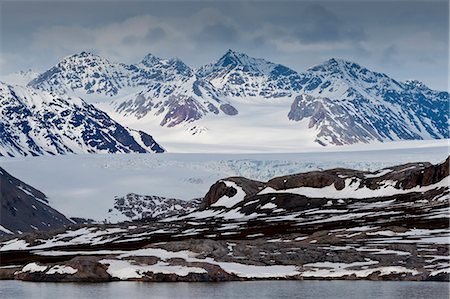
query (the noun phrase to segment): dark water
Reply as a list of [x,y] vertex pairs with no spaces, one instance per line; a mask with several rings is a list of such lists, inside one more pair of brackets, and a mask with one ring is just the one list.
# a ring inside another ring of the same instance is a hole
[[185,299],[210,298],[255,298],[260,299],[271,298],[324,298],[328,299],[341,298],[350,298],[367,299],[374,298],[403,298],[407,299],[424,298],[429,299],[449,298],[449,284],[438,282],[397,282],[343,281],[269,281],[247,282],[203,283],[155,283],[121,282],[90,284],[72,283],[41,283],[14,281],[0,281],[0,298],[29,299],[37,298],[68,299],[97,298],[118,298],[122,299],[147,298],[181,298]]

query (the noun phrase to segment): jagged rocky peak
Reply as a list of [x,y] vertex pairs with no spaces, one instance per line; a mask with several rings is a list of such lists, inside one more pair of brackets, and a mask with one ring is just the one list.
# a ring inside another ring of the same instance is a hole
[[246,67],[256,67],[257,64],[261,64],[263,62],[268,63],[263,59],[256,59],[248,56],[247,54],[235,51],[234,51],[230,49],[217,61],[216,65],[224,67],[235,67],[239,66]]
[[237,98],[255,97],[272,98],[286,97],[291,96],[301,88],[301,79],[300,75],[288,67],[270,62],[264,59],[251,57],[244,53],[228,50],[217,62],[203,66],[197,72],[199,76],[209,81],[220,91],[222,95]]
[[327,79],[333,78],[335,80],[341,80],[345,81],[354,87],[362,86],[363,88],[367,88],[371,84],[377,84],[381,87],[393,88],[396,89],[401,88],[401,84],[383,73],[372,71],[365,67],[364,67],[357,63],[343,59],[331,58],[323,63],[309,68],[305,73],[306,78],[312,75],[323,77]]
[[[166,73],[173,72],[174,74],[186,77],[192,77],[194,74],[193,70],[180,59],[176,58],[163,59],[156,56],[150,53],[149,52],[136,66],[144,69],[145,70],[158,70],[166,72]],[[168,78],[161,77],[156,79],[164,80]]]
[[161,58],[158,57],[151,53],[149,53],[141,60],[140,64],[142,64],[148,67],[151,67],[161,62]]
[[255,75],[268,75],[277,65],[264,59],[260,58],[255,58],[251,57],[245,53],[239,52],[229,49],[218,61],[212,64],[207,65],[199,69],[199,74],[204,77],[210,77],[216,74],[213,73],[222,69],[233,70],[239,70],[248,73],[252,73]]
[[[83,52],[71,55],[66,57],[62,60],[55,66],[59,67],[63,71],[79,71],[83,70],[87,68],[98,71],[102,71],[101,67],[105,67],[109,68],[114,64],[107,59],[98,55],[88,52],[83,51]],[[103,69],[103,71],[107,71],[107,69]]]

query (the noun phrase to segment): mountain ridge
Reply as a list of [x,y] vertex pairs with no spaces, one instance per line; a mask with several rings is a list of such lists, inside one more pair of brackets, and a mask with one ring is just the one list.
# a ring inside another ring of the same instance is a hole
[[[450,138],[447,115],[449,96],[448,92],[431,90],[424,84],[417,81],[400,82],[383,73],[372,71],[357,63],[343,59],[331,58],[300,73],[285,66],[230,49],[215,62],[194,70],[177,58],[162,59],[149,53],[138,63],[129,65],[118,63],[113,64],[95,55],[83,52],[66,58],[73,63],[85,58],[81,66],[69,66],[65,70],[75,70],[73,76],[50,70],[31,82],[29,86],[52,90],[52,75],[57,76],[54,90],[73,90],[84,91],[87,97],[111,98],[109,102],[97,106],[116,119],[145,131],[153,131],[160,127],[170,128],[170,131],[162,131],[163,142],[173,142],[165,137],[175,135],[190,144],[210,142],[224,132],[216,124],[231,126],[235,123],[240,123],[240,130],[248,131],[247,135],[257,134],[253,127],[264,126],[264,117],[258,114],[269,110],[250,112],[248,104],[261,106],[274,104],[274,113],[281,114],[281,108],[286,118],[274,123],[275,127],[286,127],[286,132],[295,140],[308,136],[308,141],[323,146],[403,140],[438,139]],[[111,70],[100,74],[96,70],[101,66],[111,65]],[[279,100],[290,100],[290,105],[278,105]],[[227,136],[231,143],[236,143],[232,136]],[[298,133],[291,134],[297,126]],[[192,135],[204,137],[192,139]],[[58,70],[64,67],[63,63],[59,65]]]
[[97,109],[92,105],[85,103],[81,98],[73,98],[66,96],[24,87],[7,85],[0,82],[0,115],[2,115],[0,123],[0,156],[30,155],[34,156],[47,154],[51,155],[73,153],[115,153],[120,152],[124,153],[133,152],[143,153],[148,152],[161,152],[165,150],[149,135],[141,131],[128,129],[113,120],[104,112]]

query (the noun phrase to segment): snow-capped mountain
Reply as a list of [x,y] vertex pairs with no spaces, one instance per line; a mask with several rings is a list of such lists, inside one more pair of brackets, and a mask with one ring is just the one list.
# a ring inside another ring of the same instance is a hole
[[371,71],[355,63],[337,59],[331,59],[322,64],[311,68],[302,75],[306,80],[302,87],[303,95],[296,97],[292,105],[288,116],[290,120],[299,121],[309,118],[309,127],[317,130],[316,142],[325,145],[330,144],[341,145],[362,142],[399,140],[434,139],[449,138],[448,121],[448,111],[449,93],[433,91],[420,82],[414,81],[402,83],[395,80],[384,74]]
[[301,77],[298,73],[287,67],[282,65],[273,63],[259,58],[253,58],[243,53],[237,52],[230,49],[216,62],[202,67],[198,71],[199,76],[209,81],[220,91],[222,95],[237,98],[253,97],[274,98],[291,96],[301,89]]
[[182,80],[185,78],[191,77],[193,74],[193,70],[182,61],[178,58],[162,59],[150,53],[144,57],[144,59],[134,66],[138,71],[146,77],[152,80],[162,82]]
[[28,83],[28,86],[38,89],[56,92],[61,94],[66,93],[70,95],[76,95],[83,96],[89,94],[93,94],[99,99],[106,97],[116,96],[121,89],[146,83],[140,74],[139,69],[120,63],[111,62],[100,56],[85,52],[66,57],[56,65],[43,73]]
[[219,98],[219,94],[209,82],[197,77],[193,70],[178,58],[162,59],[150,54],[146,55],[143,60],[134,65],[113,62],[94,54],[83,52],[65,58],[59,63],[30,82],[28,86],[33,88],[65,94],[74,95],[94,101],[117,98],[111,104],[115,112],[127,116],[131,116],[139,119],[148,115],[152,117],[160,117],[160,125],[171,127],[181,123],[194,121],[209,113],[231,115],[237,114],[237,110],[227,102]]
[[25,87],[11,86],[0,82],[0,156],[34,155],[76,153],[124,153],[135,152],[139,153],[164,151],[151,136],[141,131],[132,130],[124,127],[110,118],[107,114],[91,105],[86,103],[81,99]]
[[229,103],[220,99],[214,87],[208,82],[194,76],[185,77],[178,81],[155,82],[148,84],[146,90],[113,101],[110,104],[115,112],[124,116],[130,116],[139,119],[146,117],[153,119],[158,119],[160,126],[172,127],[181,124],[187,123],[201,119],[205,115],[210,114],[215,115],[219,114],[231,116],[238,114],[238,111]]
[[134,94],[112,101],[110,104],[115,112],[124,116],[130,116],[138,119],[145,118],[158,119],[160,126],[172,127],[181,124],[189,123],[198,120],[207,114],[215,115],[220,114],[232,116],[237,114],[238,112],[233,106],[223,99],[221,99],[221,95],[209,82],[198,77],[191,68],[178,59],[161,59],[149,54],[136,66],[150,79],[143,90]]
[[[234,51],[228,50],[218,61],[194,70],[177,58],[162,59],[150,54],[138,63],[131,65],[111,62],[99,56],[83,52],[66,58],[55,66],[29,83],[31,87],[79,96],[90,101],[108,101],[96,105],[118,121],[143,131],[158,132],[160,140],[172,150],[187,150],[181,145],[209,145],[207,151],[234,145],[250,147],[252,151],[270,145],[286,151],[286,144],[291,148],[308,147],[403,140],[448,138],[448,92],[433,91],[418,81],[401,82],[391,78],[385,74],[372,71],[353,62],[333,58],[302,73],[298,73],[288,67]],[[229,128],[239,128],[239,135]],[[266,138],[259,138],[263,130]],[[178,147],[171,148],[172,143]]]

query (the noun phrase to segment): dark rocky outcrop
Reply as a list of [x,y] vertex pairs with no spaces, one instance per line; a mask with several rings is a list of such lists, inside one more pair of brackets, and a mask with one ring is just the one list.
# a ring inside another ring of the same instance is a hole
[[[216,202],[223,196],[232,197],[236,194],[237,190],[233,187],[229,187],[222,181],[218,181],[210,187],[209,191],[205,196],[202,203],[200,204],[200,208],[205,208],[210,206]],[[225,180],[236,183],[239,187],[243,188],[243,191],[247,194],[254,194],[262,189],[264,185],[262,182],[260,182],[242,177],[230,177]]]
[[[11,175],[2,168],[0,168],[0,225],[7,229],[13,233],[22,232],[30,232],[38,230],[53,230],[73,223],[62,214],[54,209],[50,206],[46,197],[42,192],[28,185]],[[0,235],[6,233],[0,230]]]

